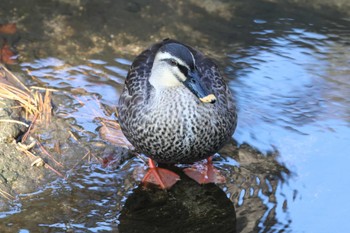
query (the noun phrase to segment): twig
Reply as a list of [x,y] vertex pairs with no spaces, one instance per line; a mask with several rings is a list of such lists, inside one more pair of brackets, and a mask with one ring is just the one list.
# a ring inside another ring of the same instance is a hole
[[64,166],[54,158],[44,147],[37,139],[37,144],[38,144],[40,149],[41,149],[43,153],[50,157],[56,164],[62,167]]
[[23,81],[21,81],[11,72],[4,66],[2,65],[0,65],[0,69],[1,67],[7,74],[11,75],[12,78],[20,84],[23,88],[29,92],[31,91],[21,82]]
[[81,159],[81,160],[76,163],[72,168],[71,170],[75,169],[78,164],[86,157],[92,152],[88,151]]
[[68,131],[71,137],[76,141],[78,141],[78,140],[75,136],[71,131]]
[[2,122],[15,123],[23,125],[27,127],[29,127],[29,125],[23,122],[15,120],[9,119],[0,119],[0,122]]
[[[44,167],[48,169],[49,169],[54,172],[59,176],[63,178],[65,178],[63,174],[58,171],[51,166],[49,164],[45,163]],[[22,151],[27,155],[31,157],[32,158],[37,159],[42,157],[39,156],[35,156],[34,154],[27,150]]]
[[30,89],[42,90],[54,92],[59,92],[60,90],[55,89],[51,88],[41,87],[35,86],[31,86]]
[[64,175],[58,171],[56,170],[52,167],[46,163],[44,166],[44,167],[49,169],[54,172],[59,176],[65,179],[66,179]]
[[0,190],[0,195],[1,195],[8,200],[12,200],[16,198],[12,195],[6,192],[7,191]]
[[24,143],[29,135],[31,130],[32,130],[33,127],[38,117],[38,114],[35,114],[33,117],[33,119],[27,131],[22,138],[21,142]]

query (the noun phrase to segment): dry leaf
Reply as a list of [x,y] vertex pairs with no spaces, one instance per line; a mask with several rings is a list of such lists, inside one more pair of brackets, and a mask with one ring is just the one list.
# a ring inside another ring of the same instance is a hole
[[0,62],[4,63],[5,64],[14,64],[15,62],[15,57],[14,59],[15,54],[11,49],[9,45],[8,45],[6,41],[4,41],[3,45],[0,50]]
[[109,120],[105,120],[105,118],[102,122],[102,126],[99,131],[100,135],[101,138],[112,143],[113,144],[130,149],[134,149],[134,148],[131,144],[126,138],[122,132],[122,131],[119,124],[115,121]]
[[0,24],[0,33],[7,34],[12,34],[16,33],[17,29],[16,27],[16,23],[8,23],[6,24]]

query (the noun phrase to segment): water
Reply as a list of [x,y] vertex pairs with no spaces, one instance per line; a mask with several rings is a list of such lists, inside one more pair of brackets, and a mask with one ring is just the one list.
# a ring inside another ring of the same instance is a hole
[[[14,69],[26,73],[27,69],[40,81],[40,85],[52,87],[72,93],[84,89],[84,94],[77,95],[87,103],[87,108],[80,107],[75,98],[59,107],[58,113],[72,114],[77,124],[86,130],[95,133],[99,123],[88,117],[96,99],[109,106],[116,105],[128,67],[134,56],[152,43],[165,37],[173,37],[197,47],[217,60],[237,100],[239,120],[234,139],[241,145],[239,150],[233,145],[227,146],[221,154],[228,160],[219,159],[216,164],[227,177],[227,183],[216,187],[223,191],[233,207],[222,212],[232,215],[233,210],[236,214],[236,232],[349,232],[350,228],[346,222],[350,207],[348,203],[349,181],[348,157],[350,134],[350,30],[347,3],[340,1],[341,8],[331,4],[327,7],[328,11],[319,10],[319,1],[306,5],[274,3],[262,1],[202,2],[193,1],[179,5],[166,1],[160,3],[148,2],[71,2],[41,3],[31,9],[27,9],[19,2],[4,5],[0,18],[16,19],[23,32],[18,46],[23,60]],[[143,200],[148,194],[138,192],[137,170],[144,167],[142,159],[134,158],[116,169],[106,169],[95,163],[86,165],[75,171],[66,181],[58,180],[37,193],[22,195],[11,211],[0,214],[1,232],[116,232],[121,224],[120,217],[129,206],[130,200]],[[183,203],[197,205],[174,191],[167,195],[159,194],[163,200],[177,200],[175,207]],[[216,209],[227,200],[221,195],[210,208]],[[179,186],[179,190],[191,190],[185,181]],[[213,221],[218,222],[215,214],[206,216],[208,222]],[[160,205],[156,197],[156,203],[165,209],[176,212],[172,207]],[[146,204],[134,208],[146,208]],[[101,140],[96,136],[91,136],[95,140]],[[182,213],[190,214],[185,208]],[[196,226],[190,225],[195,233]]]

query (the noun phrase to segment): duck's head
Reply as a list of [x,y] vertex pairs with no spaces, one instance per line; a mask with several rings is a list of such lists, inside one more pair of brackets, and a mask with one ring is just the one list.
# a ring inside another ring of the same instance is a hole
[[162,46],[158,51],[155,57],[150,78],[149,77],[149,81],[153,87],[157,90],[161,90],[166,88],[177,87],[182,85],[187,88],[204,103],[213,103],[216,101],[216,97],[211,92],[210,94],[201,81],[198,70],[197,70],[194,57],[190,50],[183,45],[176,43],[170,43]]

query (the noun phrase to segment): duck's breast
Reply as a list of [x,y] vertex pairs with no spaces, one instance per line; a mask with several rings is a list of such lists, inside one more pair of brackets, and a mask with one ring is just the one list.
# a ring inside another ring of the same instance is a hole
[[181,95],[179,95],[179,89],[175,92],[169,91],[142,108],[145,110],[139,113],[138,120],[138,124],[134,124],[136,129],[128,129],[134,132],[133,135],[134,146],[147,155],[159,162],[163,162],[170,163],[179,162],[183,163],[197,161],[209,156],[217,151],[232,133],[226,121],[230,119],[225,116],[225,111],[219,111],[218,107],[214,104],[200,102],[192,93],[185,89]]

